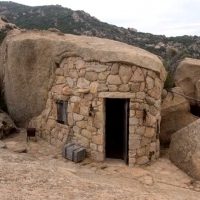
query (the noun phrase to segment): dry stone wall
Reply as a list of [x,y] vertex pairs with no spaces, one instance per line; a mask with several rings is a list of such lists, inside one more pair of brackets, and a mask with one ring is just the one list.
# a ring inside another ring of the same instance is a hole
[[[102,162],[105,158],[105,98],[123,98],[130,99],[129,124],[129,149],[128,153],[129,159],[129,165],[142,165],[159,157],[159,135],[161,100],[161,92],[163,84],[158,75],[152,70],[139,67],[135,65],[130,65],[122,63],[105,63],[84,61],[81,57],[69,57],[63,59],[56,70],[56,78],[52,88],[49,92],[46,107],[40,115],[32,119],[29,125],[38,129],[38,135],[42,137],[53,145],[60,147],[65,143],[72,142],[81,145],[87,149],[87,155],[93,159]],[[58,100],[67,101],[67,124],[61,124],[57,122],[57,107],[56,103]],[[91,105],[94,110],[91,114],[90,109]]]

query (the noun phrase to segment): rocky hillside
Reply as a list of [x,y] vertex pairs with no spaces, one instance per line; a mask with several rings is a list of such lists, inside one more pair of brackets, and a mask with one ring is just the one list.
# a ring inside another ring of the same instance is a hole
[[0,15],[5,17],[7,19],[12,23],[16,24],[18,27],[26,29],[44,29],[55,28],[65,33],[70,33],[80,35],[84,35],[95,36],[103,38],[107,38],[115,40],[124,42],[147,50],[162,57],[165,61],[169,61],[169,58],[181,53],[185,56],[196,58],[200,58],[200,37],[196,36],[167,37],[163,35],[155,35],[148,33],[137,32],[136,29],[130,28],[126,29],[121,27],[119,27],[102,22],[96,18],[91,16],[87,13],[83,11],[74,11],[70,9],[63,7],[59,5],[43,6],[32,7],[19,4],[10,1],[6,2],[0,1]]

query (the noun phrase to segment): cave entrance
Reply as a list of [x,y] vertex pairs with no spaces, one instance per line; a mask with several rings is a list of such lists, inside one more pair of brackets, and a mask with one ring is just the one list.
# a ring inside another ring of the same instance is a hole
[[129,117],[129,100],[127,99],[111,99],[107,98],[105,102],[106,114],[106,123],[105,127],[106,141],[106,147],[105,145],[106,153],[106,157],[108,158],[123,159],[127,165],[128,163],[128,135],[129,125],[128,121]]

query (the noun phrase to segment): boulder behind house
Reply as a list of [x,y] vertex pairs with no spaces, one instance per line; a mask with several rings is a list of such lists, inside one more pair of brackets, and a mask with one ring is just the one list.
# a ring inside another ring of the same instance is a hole
[[197,120],[186,127],[180,130],[173,134],[172,138],[171,136],[171,141],[169,149],[169,156],[173,163],[190,175],[194,178],[200,180],[200,133],[199,135],[200,127],[200,119]]

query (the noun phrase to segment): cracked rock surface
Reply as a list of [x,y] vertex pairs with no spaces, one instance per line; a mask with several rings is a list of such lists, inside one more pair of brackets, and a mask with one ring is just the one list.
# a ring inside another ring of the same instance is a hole
[[[97,163],[87,159],[82,162],[77,164],[62,158],[60,149],[50,145],[43,140],[39,138],[37,142],[31,139],[27,144],[25,129],[21,129],[20,133],[11,136],[3,140],[7,148],[0,148],[0,199],[7,200],[14,200],[18,199],[23,200],[42,200],[46,199],[55,200],[73,199],[77,200],[92,199],[98,199],[102,200],[109,199],[113,199],[152,200],[196,200],[200,199],[200,182],[193,179],[187,175],[170,162],[170,160],[165,156],[152,163],[148,166],[138,168],[134,167],[128,167],[120,161],[108,159],[104,162]],[[26,153],[23,151],[20,153],[12,151],[8,144],[14,141],[16,145],[19,144],[26,147]]]

